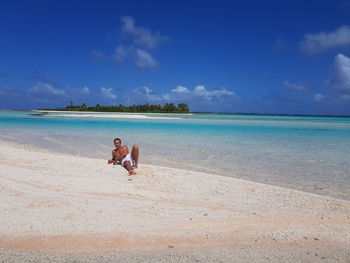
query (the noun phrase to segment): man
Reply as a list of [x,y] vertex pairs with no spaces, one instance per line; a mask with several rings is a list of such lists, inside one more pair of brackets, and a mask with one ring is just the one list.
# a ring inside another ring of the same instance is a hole
[[114,142],[115,148],[112,152],[112,159],[108,160],[108,164],[119,164],[124,167],[129,173],[129,175],[133,175],[137,172],[133,169],[138,167],[139,149],[137,145],[133,145],[131,153],[130,155],[127,145],[122,146],[120,137],[113,140],[115,141]]

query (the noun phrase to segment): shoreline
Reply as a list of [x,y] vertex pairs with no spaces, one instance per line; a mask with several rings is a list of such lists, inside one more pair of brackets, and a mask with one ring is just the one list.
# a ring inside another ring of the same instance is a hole
[[111,115],[112,114],[88,114],[82,113],[84,114],[61,114],[47,115],[47,117],[64,117],[75,118],[73,117],[80,118],[117,118],[136,119],[150,119],[177,120],[181,119],[183,118],[173,117],[158,117],[142,115],[138,114],[126,115],[115,114]]
[[[80,118],[116,118],[137,119],[148,119],[179,120],[184,118],[179,117],[147,116],[149,114],[149,115],[154,114],[161,114],[167,115],[167,113],[135,113],[128,112],[124,113],[120,112],[95,112],[73,111],[50,111],[32,110],[35,112],[41,112],[56,113],[51,115],[49,114],[45,116],[48,117],[68,117],[75,118],[73,117]],[[182,114],[184,115],[190,115],[192,114]],[[179,115],[175,113],[174,113],[174,114]],[[64,113],[69,113],[67,114]]]
[[[154,112],[111,112],[93,111],[66,111],[48,110],[30,110],[28,111],[39,112],[43,112],[62,113],[99,113],[104,114],[102,113],[121,114],[145,114],[154,115],[152,114],[159,115],[167,115],[171,114],[176,115],[192,115],[196,113],[180,113],[172,112],[174,113],[158,112],[160,113]],[[10,109],[9,111],[11,111]]]
[[[198,166],[193,166],[189,168],[179,168],[172,166],[160,165],[148,164],[143,164],[143,166],[150,167],[157,169],[174,170],[181,173],[187,173],[204,174],[210,176],[215,176],[228,178],[248,183],[256,184],[262,186],[267,186],[279,188],[286,190],[298,192],[302,194],[304,193],[308,195],[319,197],[332,199],[340,201],[350,202],[350,200],[345,198],[309,191],[293,188],[288,185],[281,185],[251,180],[246,178],[238,177],[232,177],[225,174],[217,173],[214,171],[203,171],[197,170]],[[24,149],[27,151],[31,151],[51,155],[56,155],[69,158],[79,158],[88,159],[96,161],[107,161],[108,157],[106,160],[101,158],[86,156],[79,154],[70,153],[66,152],[54,151],[48,148],[44,148],[31,144],[19,143],[21,142],[10,140],[13,138],[8,138],[9,140],[3,139],[5,138],[0,138],[0,148],[2,144],[4,144],[17,149]],[[116,165],[116,166],[121,168],[120,165]]]
[[[268,176],[264,170],[260,171],[261,175],[266,176],[261,178],[257,176],[250,178],[247,176],[240,176],[233,172],[222,171],[217,169],[207,167],[204,169],[199,164],[193,163],[189,165],[181,163],[182,168],[178,168],[178,162],[175,160],[164,162],[165,158],[156,158],[144,160],[148,165],[152,165],[156,164],[166,168],[175,168],[183,170],[188,170],[207,173],[210,174],[215,174],[221,176],[230,177],[268,185],[277,186],[288,189],[292,189],[304,192],[323,196],[327,196],[341,200],[350,201],[348,192],[342,191],[337,191],[337,189],[320,185],[312,185],[309,187],[299,187],[287,181],[277,180],[274,178],[268,181],[263,179]],[[77,152],[69,151],[70,148],[63,150],[57,150],[57,148],[50,147],[46,147],[42,145],[27,143],[10,136],[0,135],[0,142],[11,143],[15,146],[21,145],[23,147],[33,149],[36,151],[41,151],[49,153],[81,157],[91,158],[95,159],[95,158],[99,159],[101,155],[97,156],[90,155],[86,155],[82,152]],[[62,146],[67,147],[65,143],[61,141],[44,137],[49,141]],[[100,144],[104,147],[103,150],[105,154],[110,152],[111,147]],[[109,154],[105,155],[108,160]]]
[[339,260],[347,260],[350,256],[346,248],[350,246],[350,201],[343,200],[300,191],[211,174],[142,164],[142,160],[136,176],[128,176],[126,170],[119,166],[107,165],[105,160],[60,154],[21,145],[0,141],[0,166],[2,173],[0,177],[1,190],[0,219],[0,259],[15,258],[19,263],[23,254],[34,259],[39,255],[58,255],[58,261],[71,253],[76,253],[87,256],[87,250],[97,256],[108,252],[111,260],[121,257],[136,260],[130,262],[142,262],[145,256],[155,260],[162,255],[174,254],[167,263],[181,256],[203,255],[212,263],[220,258],[227,263],[235,255],[241,260],[245,259],[246,254],[240,255],[238,248],[259,259],[265,251],[272,262],[279,262],[281,250],[287,262],[294,262],[296,250],[303,260],[318,260],[322,257],[335,257]]

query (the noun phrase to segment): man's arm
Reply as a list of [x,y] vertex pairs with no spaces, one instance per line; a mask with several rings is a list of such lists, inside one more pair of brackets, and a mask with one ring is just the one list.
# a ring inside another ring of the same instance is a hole
[[109,161],[108,159],[108,164],[112,164],[111,163],[115,165],[120,163],[119,160],[115,160],[111,159]]
[[108,160],[108,164],[111,164],[112,162],[113,165],[121,163],[120,162],[120,161],[117,157],[117,152],[116,154],[115,150],[112,150],[112,159]]
[[126,145],[122,147],[121,152],[121,160],[125,158],[125,156],[129,153],[128,148]]

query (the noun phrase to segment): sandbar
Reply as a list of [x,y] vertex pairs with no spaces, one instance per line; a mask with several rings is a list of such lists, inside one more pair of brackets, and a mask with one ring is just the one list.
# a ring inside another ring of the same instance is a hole
[[174,117],[163,117],[149,116],[137,114],[124,115],[118,114],[74,114],[56,114],[52,115],[48,115],[51,117],[75,117],[82,118],[86,117],[95,118],[118,118],[137,119],[180,119],[182,118]]
[[267,262],[350,262],[350,201],[222,176],[189,170],[168,168],[140,163],[137,176],[129,176],[126,170],[119,166],[108,165],[106,160],[55,153],[29,146],[0,141],[0,259],[4,262],[240,262],[244,261]]
[[148,116],[152,114],[153,113],[147,113],[147,115],[130,113],[119,114],[111,113],[85,112],[68,111],[64,113],[61,112],[63,111],[38,111],[41,112],[55,113],[53,114],[49,114],[45,116],[54,117],[62,117],[87,118],[85,117],[94,118],[117,118],[138,119],[162,119],[167,120],[184,119],[180,117],[172,117],[166,116],[166,114],[163,115],[165,116]]

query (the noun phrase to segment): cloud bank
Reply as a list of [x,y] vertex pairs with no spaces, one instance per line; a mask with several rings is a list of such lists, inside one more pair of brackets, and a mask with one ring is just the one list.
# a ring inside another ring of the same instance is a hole
[[113,89],[111,88],[102,87],[100,90],[101,93],[103,97],[110,99],[114,99],[113,100],[117,99],[117,96],[113,93]]
[[39,95],[60,96],[65,94],[65,92],[64,90],[55,88],[50,84],[42,82],[38,82],[38,83],[28,90],[28,92],[34,94]]
[[81,93],[86,95],[90,93],[90,89],[86,86],[85,86],[81,89]]
[[342,47],[350,47],[350,26],[345,25],[332,32],[322,32],[314,34],[305,34],[302,41],[299,42],[299,46],[300,50],[308,54],[318,54],[331,49]]
[[228,90],[224,88],[213,90],[208,90],[202,85],[198,85],[192,90],[180,85],[173,89],[168,92],[161,94],[157,94],[152,91],[149,87],[142,87],[132,90],[132,98],[128,101],[134,101],[137,103],[160,103],[160,104],[168,102],[181,103],[183,102],[191,105],[202,104],[211,104],[215,105],[218,103],[230,103],[235,94],[233,91]]
[[190,90],[183,86],[177,86],[176,88],[171,90],[172,92],[181,94],[185,94],[190,93]]

